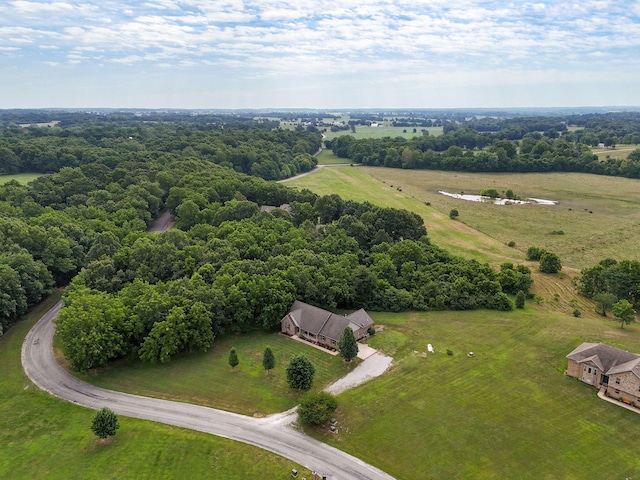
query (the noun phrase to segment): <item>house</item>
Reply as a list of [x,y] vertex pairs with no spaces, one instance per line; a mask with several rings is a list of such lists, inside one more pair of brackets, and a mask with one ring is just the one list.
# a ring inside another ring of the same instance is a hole
[[350,327],[353,331],[357,341],[368,336],[368,330],[374,324],[371,318],[363,308],[346,316],[336,314],[300,301],[295,301],[288,312],[281,321],[281,332],[291,336],[297,335],[309,341],[328,348],[337,349],[339,340],[345,328]]
[[568,363],[566,374],[590,385],[605,389],[605,393],[610,397],[640,406],[640,355],[621,350],[601,343],[584,343],[567,355]]

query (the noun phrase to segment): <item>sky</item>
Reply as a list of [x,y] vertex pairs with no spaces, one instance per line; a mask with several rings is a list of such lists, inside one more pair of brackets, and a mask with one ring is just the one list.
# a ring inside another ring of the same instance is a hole
[[0,108],[120,108],[255,109],[454,108],[640,106],[640,0],[550,0],[505,2],[490,0],[203,0],[0,0]]

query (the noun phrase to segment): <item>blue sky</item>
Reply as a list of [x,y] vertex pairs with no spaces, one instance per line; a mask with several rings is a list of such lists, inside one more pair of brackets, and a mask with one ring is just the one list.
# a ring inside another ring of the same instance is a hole
[[190,108],[410,108],[640,105],[640,1],[608,0],[508,2],[487,0],[154,0],[144,1],[90,0],[1,0],[0,5],[0,108],[77,107]]

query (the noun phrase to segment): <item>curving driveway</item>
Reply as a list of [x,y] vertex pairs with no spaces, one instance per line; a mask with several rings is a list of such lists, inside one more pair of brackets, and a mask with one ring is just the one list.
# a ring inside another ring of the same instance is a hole
[[133,395],[99,388],[81,381],[65,372],[58,364],[53,356],[52,343],[55,327],[53,320],[62,306],[60,301],[41,318],[26,336],[22,349],[22,364],[27,375],[37,386],[55,396],[88,408],[99,409],[106,406],[121,415],[160,422],[220,436],[251,444],[280,455],[321,474],[332,480],[393,480],[390,475],[346,453],[304,435],[287,426],[294,417],[291,411],[259,419],[200,406]]

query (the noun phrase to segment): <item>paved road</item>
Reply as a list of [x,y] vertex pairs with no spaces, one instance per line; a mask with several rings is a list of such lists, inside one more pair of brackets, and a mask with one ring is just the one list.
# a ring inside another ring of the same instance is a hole
[[121,415],[160,422],[220,436],[251,444],[280,455],[321,474],[326,475],[329,480],[393,480],[391,476],[372,466],[346,453],[310,438],[292,429],[288,425],[294,417],[291,411],[259,419],[244,416],[200,406],[127,394],[99,388],[85,383],[66,373],[58,364],[53,356],[52,343],[55,327],[53,321],[62,305],[61,301],[44,315],[26,336],[22,350],[22,364],[29,378],[40,388],[59,398],[93,409],[99,409],[106,406]]

